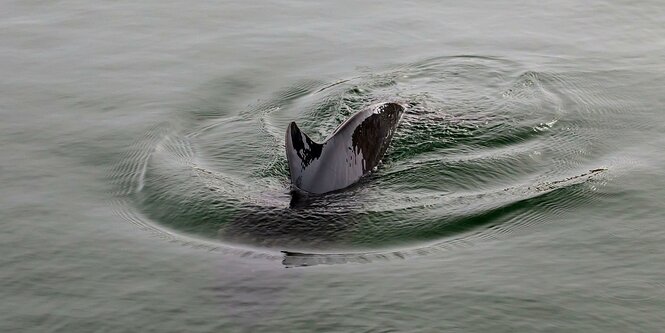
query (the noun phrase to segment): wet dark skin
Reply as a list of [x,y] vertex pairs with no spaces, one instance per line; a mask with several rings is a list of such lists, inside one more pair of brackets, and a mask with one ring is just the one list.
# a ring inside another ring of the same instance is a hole
[[373,105],[355,114],[342,124],[322,143],[317,143],[312,140],[299,129],[294,121],[290,123],[286,132],[286,152],[293,190],[311,194],[322,194],[340,190],[351,186],[374,169],[379,164],[389,145],[395,130],[404,111],[404,107],[396,103],[383,103]]

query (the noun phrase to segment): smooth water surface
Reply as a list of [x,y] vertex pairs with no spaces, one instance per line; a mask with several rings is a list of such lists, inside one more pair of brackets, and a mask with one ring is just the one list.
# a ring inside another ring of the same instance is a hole
[[[171,331],[176,332],[293,332],[304,331],[383,332],[409,331],[513,332],[517,331],[658,332],[665,327],[665,92],[665,5],[658,1],[524,2],[398,1],[171,2],[5,1],[0,12],[0,167],[0,331],[69,332]],[[292,121],[315,140],[322,141],[348,117],[369,105],[393,101],[408,107],[379,169],[348,190],[293,205],[284,150],[285,127]]]

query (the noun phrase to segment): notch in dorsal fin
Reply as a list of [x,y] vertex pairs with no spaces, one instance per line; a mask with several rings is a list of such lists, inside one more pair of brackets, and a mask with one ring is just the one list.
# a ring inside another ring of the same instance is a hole
[[313,161],[320,158],[324,145],[317,143],[312,140],[298,128],[295,122],[291,122],[287,128],[285,141],[286,143],[286,152],[292,184],[299,188],[302,174]]

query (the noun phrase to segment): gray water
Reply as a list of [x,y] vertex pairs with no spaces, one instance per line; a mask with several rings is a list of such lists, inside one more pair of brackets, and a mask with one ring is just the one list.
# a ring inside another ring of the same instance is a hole
[[[310,332],[423,332],[446,331],[473,332],[661,332],[665,330],[665,171],[665,112],[665,4],[658,1],[560,1],[556,2],[372,1],[193,2],[149,1],[4,1],[0,6],[0,248],[0,332]],[[284,157],[284,130],[294,119],[314,140],[322,140],[350,115],[374,103],[387,101],[409,105],[381,167],[357,186],[302,207],[290,208],[289,180]]]

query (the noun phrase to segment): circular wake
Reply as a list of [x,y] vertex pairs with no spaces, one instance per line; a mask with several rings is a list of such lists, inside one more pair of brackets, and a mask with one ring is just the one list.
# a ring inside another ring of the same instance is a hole
[[[119,209],[127,220],[166,237],[208,247],[234,249],[242,253],[263,253],[268,257],[279,257],[279,251],[286,253],[285,263],[291,265],[361,261],[429,252],[505,236],[549,220],[553,215],[588,204],[597,194],[612,164],[612,133],[629,124],[622,112],[625,106],[605,94],[589,73],[546,73],[526,70],[516,63],[496,58],[462,56],[431,59],[337,81],[303,81],[257,102],[255,96],[245,96],[238,87],[252,86],[232,79],[219,81],[209,89],[223,97],[201,99],[195,107],[186,107],[181,116],[149,131],[113,170],[109,176],[116,186]],[[288,123],[295,120],[314,140],[321,141],[343,121],[367,105],[390,100],[409,105],[379,170],[348,190],[295,206],[290,203],[288,172],[284,155],[284,132]]]

